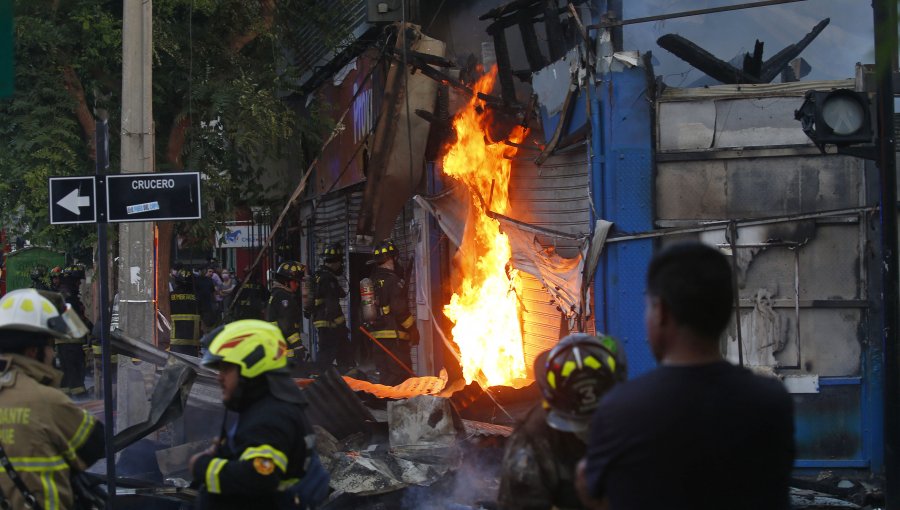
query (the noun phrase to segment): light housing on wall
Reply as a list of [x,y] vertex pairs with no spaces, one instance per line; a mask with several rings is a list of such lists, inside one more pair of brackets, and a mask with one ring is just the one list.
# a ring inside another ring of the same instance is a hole
[[860,144],[871,144],[873,140],[872,120],[869,99],[866,93],[845,89],[838,89],[829,91],[810,90],[806,92],[803,103],[799,109],[795,111],[795,119],[800,121],[804,132],[824,152],[824,145],[831,144],[841,147]]

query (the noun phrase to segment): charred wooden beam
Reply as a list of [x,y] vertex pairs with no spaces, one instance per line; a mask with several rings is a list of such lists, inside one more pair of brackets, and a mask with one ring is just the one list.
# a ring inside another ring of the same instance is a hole
[[763,43],[757,40],[753,56],[745,55],[743,69],[739,69],[732,65],[719,59],[699,46],[683,37],[673,34],[664,35],[656,41],[659,45],[713,78],[721,82],[730,84],[747,83],[769,83],[820,34],[829,23],[831,19],[826,18],[813,27],[812,31],[802,38],[798,43],[788,46],[766,61],[762,62]]
[[540,48],[538,41],[534,23],[531,19],[532,18],[525,10],[519,11],[519,21],[518,25],[522,37],[525,54],[532,72],[535,72],[547,66],[547,62]]
[[723,83],[731,84],[742,83],[762,83],[757,77],[751,76],[730,64],[721,60],[689,40],[676,34],[667,34],[657,39],[657,44],[711,77]]
[[412,57],[417,59],[420,61],[430,65],[447,68],[458,67],[454,62],[442,57],[414,51],[408,51],[408,57]]
[[539,3],[543,0],[514,0],[512,1],[492,9],[479,17],[479,20],[484,20],[500,18],[505,15],[511,14],[523,9],[534,6],[534,5]]
[[752,56],[749,54],[745,54],[743,64],[743,71],[748,74],[754,76],[759,76],[762,68],[763,42],[756,40],[754,48],[754,52]]
[[548,47],[549,47],[550,61],[554,62],[563,58],[566,52],[566,47],[562,24],[559,18],[559,12],[556,4],[556,0],[544,0],[543,5],[544,21]]
[[511,64],[504,29],[500,28],[496,28],[492,31],[487,32],[493,37],[498,70],[498,77],[501,87],[501,94],[504,100],[511,103],[516,102],[515,86],[513,80]]
[[783,49],[765,62],[762,66],[760,76],[760,80],[766,83],[771,81],[795,58],[819,35],[830,22],[830,18],[826,18],[821,21],[805,36],[798,42]]

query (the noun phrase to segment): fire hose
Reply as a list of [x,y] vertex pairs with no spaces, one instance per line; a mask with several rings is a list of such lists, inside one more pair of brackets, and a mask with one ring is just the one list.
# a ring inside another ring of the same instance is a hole
[[359,330],[370,339],[379,347],[386,353],[398,364],[407,372],[413,377],[417,377],[417,375],[405,364],[398,358],[386,347],[380,342],[367,330],[363,326],[359,326]]

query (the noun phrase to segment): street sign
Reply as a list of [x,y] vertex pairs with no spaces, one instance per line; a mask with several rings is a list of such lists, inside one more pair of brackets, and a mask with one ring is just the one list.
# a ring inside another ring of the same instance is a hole
[[200,192],[200,177],[198,172],[183,172],[181,173],[154,173],[106,175],[107,222],[155,221],[201,219]]
[[92,223],[97,221],[96,188],[94,176],[85,176],[81,177],[49,177],[50,215],[50,224],[56,224]]

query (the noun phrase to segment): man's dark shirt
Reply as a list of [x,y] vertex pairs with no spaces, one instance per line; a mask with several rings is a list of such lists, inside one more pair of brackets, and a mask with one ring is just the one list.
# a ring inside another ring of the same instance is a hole
[[789,508],[788,484],[794,456],[793,401],[779,381],[754,375],[749,371],[724,362],[690,367],[663,366],[630,382],[617,386],[603,399],[592,420],[586,471],[587,487],[594,498],[609,497],[611,510],[636,509],[716,509],[720,508],[774,510]]

